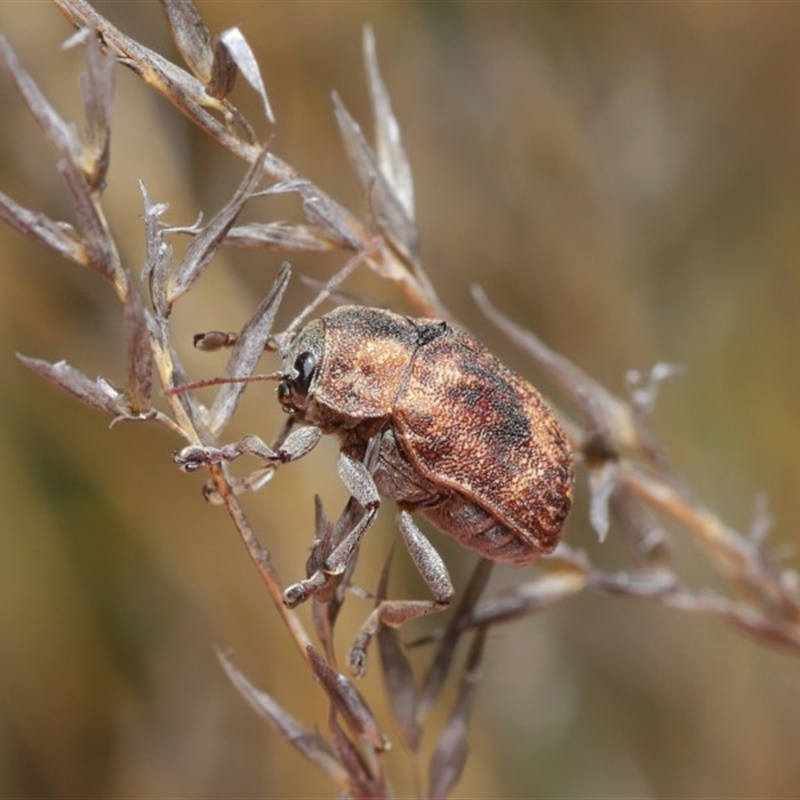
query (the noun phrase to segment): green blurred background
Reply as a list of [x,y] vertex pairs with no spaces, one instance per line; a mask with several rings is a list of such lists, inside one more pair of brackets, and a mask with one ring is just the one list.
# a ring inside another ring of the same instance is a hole
[[[800,5],[789,3],[218,3],[198,3],[214,33],[239,24],[258,56],[279,126],[260,130],[280,156],[360,214],[364,208],[335,126],[329,96],[334,88],[365,126],[370,120],[361,53],[362,25],[374,25],[379,58],[414,170],[423,260],[446,306],[511,364],[550,391],[532,366],[483,320],[470,300],[469,285],[479,282],[499,306],[615,391],[622,391],[625,371],[665,360],[686,366],[686,376],[665,386],[653,419],[675,467],[699,497],[736,528],[747,529],[757,492],[768,492],[776,542],[797,562],[800,292]],[[154,426],[116,425],[25,372],[13,352],[69,361],[89,374],[124,380],[121,309],[101,281],[0,226],[0,491],[0,795],[4,797],[333,797],[336,791],[244,705],[219,668],[214,647],[231,652],[236,663],[306,724],[325,726],[326,711],[223,512],[201,501],[199,476],[183,476],[171,463],[176,438]],[[712,620],[639,603],[587,594],[543,615],[491,633],[471,733],[471,757],[455,797],[799,797],[800,659],[763,649]],[[119,68],[106,208],[125,263],[138,275],[144,256],[139,178],[155,200],[169,202],[168,222],[185,225],[225,203],[244,167],[194,131],[164,100]],[[247,508],[285,581],[301,576],[312,529],[312,495],[319,491],[333,513],[345,496],[335,476],[335,443],[328,443],[247,501]],[[192,331],[239,327],[268,287],[282,257],[225,250],[174,318],[192,375],[218,375],[223,358],[190,351]],[[73,219],[54,157],[4,73],[0,78],[0,190],[59,219]],[[46,3],[1,3],[0,27],[60,113],[79,122],[80,50],[58,50],[71,31],[56,8]],[[97,5],[127,33],[177,59],[158,3],[110,2]],[[584,474],[567,539],[612,569],[624,562],[617,535],[598,549],[586,524]],[[270,388],[253,386],[231,436],[251,429],[269,437],[281,420]],[[395,535],[388,507],[366,544],[358,577],[368,589]],[[691,586],[716,585],[685,533],[675,529],[676,559]],[[389,286],[367,276],[350,284],[373,301],[407,309]],[[293,257],[297,270],[322,279],[343,261],[339,256]],[[407,757],[391,727],[397,793],[414,793]],[[267,220],[296,213],[296,205],[272,201],[251,204],[247,218]],[[474,561],[438,538],[459,587]],[[394,575],[393,594],[422,592],[403,557]],[[363,689],[384,719],[386,713],[376,660]],[[367,606],[356,599],[339,633],[343,648]],[[312,293],[296,282],[281,317],[284,324]],[[242,84],[233,99],[259,120],[258,101]],[[497,585],[522,576],[500,569]]]

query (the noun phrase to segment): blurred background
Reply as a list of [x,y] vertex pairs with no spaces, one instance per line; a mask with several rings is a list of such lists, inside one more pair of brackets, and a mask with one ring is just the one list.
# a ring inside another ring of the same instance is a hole
[[[361,51],[363,25],[374,26],[379,59],[413,168],[423,261],[445,305],[507,362],[538,384],[564,413],[575,413],[474,308],[468,287],[479,282],[498,306],[617,393],[623,391],[625,371],[663,361],[684,365],[685,376],[664,386],[652,420],[676,469],[699,498],[740,531],[748,529],[757,493],[766,491],[775,522],[772,541],[797,565],[800,300],[800,5],[787,3],[232,3],[198,3],[213,33],[238,24],[257,54],[278,124],[258,131],[276,153],[360,215],[364,207],[333,119],[329,94],[335,89],[366,128],[371,124]],[[217,647],[305,724],[325,729],[327,709],[303,667],[223,511],[201,500],[202,477],[182,475],[171,463],[178,439],[157,426],[115,425],[30,374],[13,358],[16,351],[53,361],[63,358],[90,375],[124,381],[124,332],[117,300],[99,279],[0,226],[0,270],[0,797],[333,797],[336,791],[245,705],[220,670]],[[471,731],[471,755],[455,797],[787,797],[800,795],[800,660],[748,641],[714,620],[622,599],[584,594],[552,611],[491,633]],[[170,203],[165,220],[183,226],[223,206],[243,174],[243,165],[199,134],[165,101],[119,67],[112,130],[112,160],[105,205],[124,262],[136,275],[145,261],[139,178],[155,201]],[[245,505],[285,582],[301,578],[312,532],[315,491],[334,515],[345,498],[335,473],[335,442],[286,469]],[[190,350],[193,331],[238,328],[266,291],[283,256],[225,249],[173,319],[190,375],[219,375],[225,359]],[[4,73],[0,75],[0,191],[57,219],[73,219],[54,155]],[[58,49],[72,31],[54,5],[1,3],[0,28],[59,112],[80,124],[81,51]],[[177,61],[158,3],[110,2],[96,4],[123,31]],[[585,474],[566,538],[611,569],[625,564],[618,535],[597,548],[587,524]],[[282,420],[271,388],[254,385],[230,435],[254,430],[269,438]],[[356,579],[369,590],[396,534],[389,505],[365,546]],[[716,586],[700,552],[675,528],[676,559],[690,586]],[[365,275],[347,284],[371,302],[410,311],[390,286]],[[414,793],[407,755],[388,721],[397,795]],[[300,218],[296,204],[272,199],[250,204],[248,219]],[[330,255],[292,258],[296,271],[324,280],[344,259]],[[404,557],[396,559],[391,593],[414,597],[423,591]],[[474,559],[434,534],[460,588]],[[377,658],[362,688],[382,718],[388,720]],[[313,293],[295,280],[279,321],[284,325]],[[338,636],[343,649],[369,606],[355,598]],[[233,97],[253,121],[262,119],[257,99],[241,81]],[[500,568],[496,585],[526,576]],[[426,734],[432,745],[441,716]]]

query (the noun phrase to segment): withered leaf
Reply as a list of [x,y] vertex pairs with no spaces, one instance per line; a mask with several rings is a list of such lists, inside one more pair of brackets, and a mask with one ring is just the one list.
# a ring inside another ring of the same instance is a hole
[[128,372],[126,393],[130,410],[135,414],[145,413],[150,407],[153,376],[153,362],[146,314],[139,291],[134,285],[129,274],[126,272],[128,289],[124,305],[124,317],[127,339]]
[[[253,369],[264,351],[265,344],[272,331],[274,320],[282,298],[289,281],[291,271],[288,264],[284,264],[270,290],[253,315],[246,323],[239,334],[226,370],[226,377],[246,377],[252,374]],[[216,396],[211,407],[209,429],[215,435],[228,423],[236,409],[245,387],[243,382],[223,384]]]
[[306,729],[266,693],[255,688],[250,682],[231,662],[223,653],[217,653],[220,661],[229,678],[245,700],[293,746],[343,790],[348,790],[350,782],[348,773],[332,751],[327,741],[319,734]]
[[87,257],[86,265],[111,282],[124,282],[119,273],[120,267],[118,253],[103,216],[84,173],[68,158],[61,158],[58,163],[58,168],[64,178],[72,198],[72,204],[75,211],[77,225],[82,237]]
[[617,469],[615,461],[604,461],[598,466],[589,469],[590,505],[589,515],[592,526],[597,534],[599,541],[603,542],[607,535],[610,523],[609,516],[609,503],[616,484]]
[[440,736],[431,759],[430,770],[430,788],[428,796],[433,800],[447,798],[459,779],[469,752],[468,735],[469,717],[474,696],[486,637],[486,628],[480,628],[476,633],[469,653],[453,710]]
[[668,536],[652,511],[629,487],[621,485],[615,486],[612,500],[616,516],[630,546],[634,560],[638,566],[646,565],[652,569],[670,570],[672,561]]
[[664,599],[675,592],[679,583],[672,570],[641,570],[625,572],[609,573],[592,568],[588,572],[587,584],[590,588],[613,594],[652,599]]
[[222,99],[226,98],[233,90],[238,70],[230,52],[224,41],[218,38],[214,46],[210,80],[206,86],[206,90],[210,96]]
[[[312,616],[315,632],[322,645],[325,656],[328,662],[335,665],[335,654],[333,638],[333,630],[338,608],[331,614],[332,603],[338,606],[338,599],[334,591],[330,597],[320,598],[319,592],[312,597]],[[308,578],[321,567],[324,560],[332,550],[332,539],[334,528],[333,522],[328,519],[324,509],[322,498],[318,494],[314,496],[315,514],[315,532],[313,545],[306,566],[306,574]]]
[[308,647],[309,662],[316,676],[328,695],[334,707],[354,733],[364,738],[376,752],[382,752],[389,747],[388,737],[382,732],[375,717],[359,691],[350,680],[329,666],[312,647]]
[[34,212],[19,205],[4,193],[0,192],[0,217],[21,233],[32,240],[49,248],[60,255],[72,261],[84,266],[88,265],[88,257],[85,249],[70,225],[56,222],[41,212]]
[[504,593],[488,598],[475,607],[470,619],[470,624],[474,626],[492,625],[509,621],[532,614],[571,597],[586,587],[588,577],[584,572],[574,568],[564,568],[544,575]]
[[84,37],[86,46],[87,66],[80,79],[84,105],[86,135],[85,162],[82,169],[92,190],[99,190],[103,188],[109,163],[110,137],[110,122],[114,88],[114,76],[115,58],[111,52],[102,52],[95,32],[85,29],[88,35]]
[[17,353],[17,357],[23,364],[55,385],[71,394],[88,405],[117,417],[128,416],[127,402],[123,394],[115,390],[103,380],[92,381],[82,372],[63,361],[53,363],[30,357]]
[[462,594],[454,614],[442,638],[434,659],[424,680],[424,687],[419,707],[419,718],[423,720],[435,701],[452,665],[458,643],[487,584],[495,564],[487,559],[480,559],[477,564],[469,581]]
[[359,224],[352,215],[333,199],[308,180],[301,178],[293,178],[275,184],[259,194],[265,195],[297,192],[301,197],[303,212],[311,225],[321,230],[325,238],[329,239],[336,246],[347,249],[360,249],[362,242],[362,238],[366,238]]
[[212,82],[206,89],[212,96],[225,98],[232,88],[237,67],[251,87],[260,95],[266,118],[275,125],[275,118],[271,108],[257,61],[249,45],[239,28],[234,27],[226,30],[219,36],[214,52],[214,63],[212,67]]
[[399,126],[393,113],[387,89],[380,75],[376,53],[375,39],[371,26],[366,26],[364,32],[364,55],[374,119],[377,161],[382,172],[409,219],[414,220],[414,194],[411,167],[403,145]]
[[168,302],[172,304],[189,289],[210,263],[224,237],[247,201],[253,194],[263,175],[263,166],[266,150],[262,150],[260,156],[251,165],[231,200],[216,214],[188,246],[184,260],[176,272],[167,293]]
[[65,122],[49,103],[29,74],[25,71],[11,46],[4,37],[0,35],[0,54],[35,121],[62,156],[58,165],[72,195],[79,229],[84,238],[82,257],[72,259],[96,270],[112,281],[116,277],[117,258],[115,249],[91,194],[93,187],[86,177],[93,175],[97,166],[94,158],[88,157],[73,125]]
[[231,228],[225,238],[225,244],[242,247],[248,247],[282,251],[321,251],[333,249],[335,245],[320,229],[307,225],[277,221],[269,223],[251,223]]
[[347,111],[338,95],[333,93],[334,110],[345,144],[348,157],[357,173],[364,193],[368,201],[368,207],[380,230],[390,236],[411,261],[415,260],[419,247],[419,238],[417,230],[398,196],[382,171],[358,124]]
[[[418,752],[421,735],[420,727],[417,719],[418,701],[418,693],[412,669],[404,650],[397,630],[383,624],[379,629],[377,636],[386,691],[395,720],[405,743],[412,753]],[[382,571],[376,596],[376,602],[386,597],[391,558],[391,553]]]
[[[84,0],[55,0],[73,24],[97,29],[109,49],[113,51],[121,64],[132,70],[144,81],[162,94],[177,108],[217,141],[241,158],[250,163],[257,155],[257,149],[250,138],[243,140],[232,130],[227,120],[220,121],[207,107],[214,104],[203,83],[190,73],[121,32]],[[281,175],[289,168],[277,159],[271,159],[270,163],[280,168]]]
[[353,800],[371,800],[377,797],[385,797],[386,793],[378,790],[378,782],[369,767],[358,748],[349,738],[339,724],[334,707],[332,705],[329,716],[329,728],[339,757],[350,777],[350,786],[349,793]]
[[141,179],[139,185],[143,200],[147,259],[145,266],[142,272],[142,280],[148,281],[151,301],[157,316],[162,321],[168,317],[170,308],[167,299],[167,281],[172,263],[172,247],[164,241],[163,231],[159,222],[159,218],[169,207],[165,204],[157,204],[153,203]]
[[17,88],[22,96],[35,121],[61,154],[75,163],[80,163],[82,147],[74,125],[63,120],[39,89],[36,83],[23,67],[16,54],[5,36],[0,35],[0,56],[5,63]]
[[210,81],[213,56],[210,32],[194,3],[190,0],[160,0],[166,13],[172,38],[182,57],[194,75],[204,83]]

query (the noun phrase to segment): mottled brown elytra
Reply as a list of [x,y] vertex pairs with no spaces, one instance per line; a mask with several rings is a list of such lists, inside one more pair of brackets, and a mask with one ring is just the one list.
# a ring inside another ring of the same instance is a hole
[[367,644],[382,624],[397,626],[415,617],[442,610],[453,598],[453,587],[443,560],[410,516],[416,512],[464,546],[493,561],[523,565],[554,549],[571,506],[573,463],[565,433],[537,390],[502,363],[469,334],[445,321],[405,317],[385,310],[346,305],[307,323],[283,348],[278,400],[299,425],[275,451],[254,436],[213,456],[191,447],[183,451],[183,464],[235,457],[246,451],[269,463],[287,463],[308,453],[324,434],[337,434],[342,442],[337,473],[365,513],[312,576],[285,589],[284,602],[293,607],[324,588],[345,569],[377,513],[381,496],[397,502],[399,527],[412,558],[433,595],[433,600],[382,600],[363,625],[350,654],[350,665],[358,675],[365,671]]

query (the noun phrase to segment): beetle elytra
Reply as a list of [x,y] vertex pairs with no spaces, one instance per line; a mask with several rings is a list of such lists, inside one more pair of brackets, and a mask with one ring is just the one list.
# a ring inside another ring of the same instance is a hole
[[294,607],[343,573],[377,514],[381,496],[397,502],[399,529],[415,564],[433,594],[433,600],[382,600],[368,617],[350,653],[350,666],[360,675],[365,669],[367,644],[382,624],[397,626],[413,618],[444,609],[453,598],[453,587],[444,562],[411,517],[416,512],[464,546],[493,561],[523,565],[554,549],[571,506],[573,466],[566,435],[536,389],[505,366],[471,335],[445,321],[405,317],[388,311],[360,306],[342,306],[308,323],[283,347],[278,400],[298,425],[275,451],[254,436],[227,448],[184,448],[179,459],[189,467],[250,452],[269,464],[294,461],[308,453],[325,433],[340,437],[339,476],[364,513],[311,577],[287,588],[283,601]]

